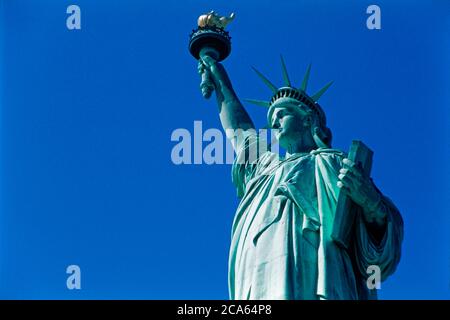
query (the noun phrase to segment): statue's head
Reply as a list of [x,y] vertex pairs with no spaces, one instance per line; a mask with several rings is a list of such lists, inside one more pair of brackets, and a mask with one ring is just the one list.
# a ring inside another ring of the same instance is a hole
[[324,119],[305,105],[295,99],[289,98],[281,98],[269,108],[267,116],[270,128],[276,129],[276,137],[282,147],[288,149],[288,145],[292,145],[301,140],[314,141],[316,148],[321,147],[331,147],[331,132],[326,126]]
[[326,118],[325,114],[317,101],[332,83],[328,84],[314,95],[310,96],[306,93],[306,89],[310,71],[310,65],[308,68],[300,88],[292,88],[283,59],[281,59],[285,86],[280,88],[276,87],[265,77],[258,71],[254,69],[257,74],[272,91],[273,95],[270,101],[263,101],[246,99],[249,102],[268,107],[267,119],[270,127],[279,130],[276,136],[281,146],[285,148],[299,139],[309,139],[313,141],[317,148],[327,148],[331,147],[332,136],[331,131],[326,125]]

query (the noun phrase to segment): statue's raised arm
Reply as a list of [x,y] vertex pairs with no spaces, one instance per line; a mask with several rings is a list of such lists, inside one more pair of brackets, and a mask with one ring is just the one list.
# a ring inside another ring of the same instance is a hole
[[235,138],[239,139],[239,133],[246,130],[255,128],[253,122],[237,96],[234,90],[229,77],[224,67],[220,62],[229,55],[231,48],[231,44],[229,34],[224,29],[227,24],[234,19],[234,13],[227,17],[222,17],[213,11],[200,16],[198,20],[198,29],[191,34],[190,48],[191,54],[199,60],[198,70],[202,77],[201,89],[204,97],[208,99],[214,89],[216,93],[216,97],[219,109],[219,113],[222,126],[233,145],[236,149],[236,142]]
[[226,132],[230,129],[233,131],[238,131],[238,129],[246,130],[254,128],[254,125],[250,117],[234,91],[231,82],[225,69],[222,64],[216,61],[211,56],[204,56],[199,63],[199,70],[204,70],[201,72],[210,72],[214,85],[219,111],[220,118],[223,128]]

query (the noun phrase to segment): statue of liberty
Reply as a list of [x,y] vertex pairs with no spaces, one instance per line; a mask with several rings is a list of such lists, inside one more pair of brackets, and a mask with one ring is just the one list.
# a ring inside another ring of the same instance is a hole
[[[374,266],[379,269],[382,282],[394,272],[399,261],[403,236],[403,221],[395,205],[377,188],[367,172],[346,153],[332,148],[332,134],[326,123],[326,115],[317,101],[330,84],[312,96],[306,93],[310,70],[309,66],[301,86],[295,87],[291,82],[282,57],[281,62],[284,84],[280,89],[255,69],[256,73],[271,90],[270,101],[247,100],[267,108],[267,124],[275,130],[278,143],[287,151],[283,157],[269,150],[259,150],[254,158],[248,156],[260,139],[252,121],[234,90],[226,70],[220,62],[229,52],[227,45],[208,45],[204,38],[196,53],[199,63],[199,71],[202,76],[202,92],[207,98],[214,89],[219,109],[220,121],[236,152],[236,156],[232,169],[232,181],[236,187],[240,202],[233,221],[231,245],[229,256],[229,294],[232,299],[377,299],[376,290],[368,286],[369,268]],[[217,40],[217,33],[223,37],[224,25],[210,23],[209,28],[206,22],[220,19],[212,12],[202,17],[204,25],[199,28],[203,36],[205,31],[214,33],[213,42]],[[337,210],[342,197],[349,198],[353,205],[346,208],[344,214],[349,216],[353,213],[354,221],[347,219],[337,223]],[[342,242],[336,235],[346,232],[349,238]]]

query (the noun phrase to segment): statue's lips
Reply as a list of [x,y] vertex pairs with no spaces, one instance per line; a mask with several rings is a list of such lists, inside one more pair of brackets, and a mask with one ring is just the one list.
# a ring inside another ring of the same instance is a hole
[[276,129],[276,134],[275,134],[277,138],[279,138],[283,132],[283,129]]

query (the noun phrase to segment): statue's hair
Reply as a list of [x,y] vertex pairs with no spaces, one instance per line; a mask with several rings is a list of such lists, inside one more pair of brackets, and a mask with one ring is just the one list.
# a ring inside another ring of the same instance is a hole
[[313,118],[313,122],[311,126],[311,133],[316,144],[320,148],[331,148],[332,138],[332,134],[331,129],[327,127],[326,122],[326,118],[325,114],[321,108],[317,103],[315,108],[320,111],[320,115],[316,112],[311,112]]

